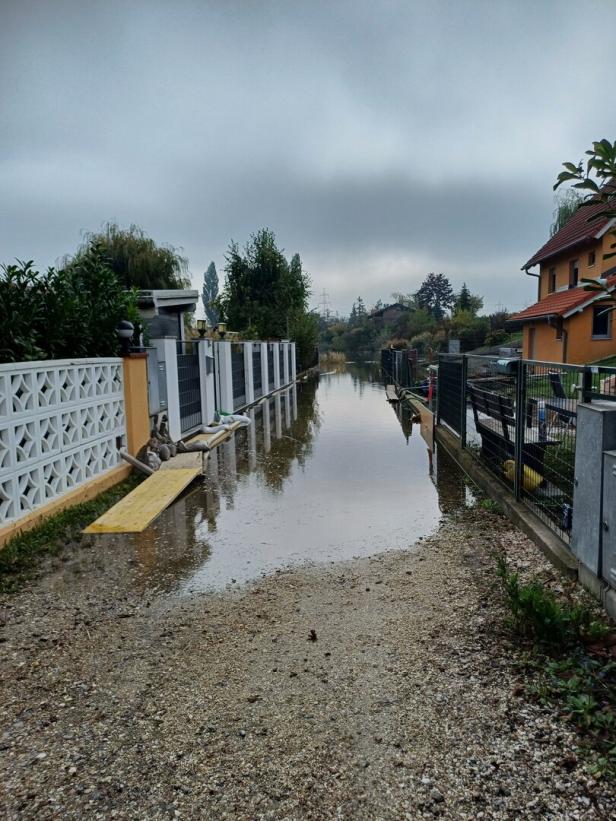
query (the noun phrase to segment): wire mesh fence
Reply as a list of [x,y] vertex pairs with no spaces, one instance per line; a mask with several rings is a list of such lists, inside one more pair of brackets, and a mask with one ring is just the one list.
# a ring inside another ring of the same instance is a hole
[[444,423],[461,439],[461,445],[485,466],[494,477],[526,504],[565,541],[569,541],[574,511],[573,499],[577,416],[577,407],[580,402],[616,400],[616,368],[574,365],[467,355],[441,355],[439,359],[438,400],[437,423]]

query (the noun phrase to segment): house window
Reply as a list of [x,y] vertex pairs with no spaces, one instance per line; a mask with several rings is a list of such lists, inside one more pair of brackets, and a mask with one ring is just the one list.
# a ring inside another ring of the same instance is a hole
[[553,293],[556,289],[556,268],[550,268],[548,275],[548,293]]
[[593,339],[604,339],[611,338],[611,318],[612,312],[604,306],[593,306],[592,331],[592,335]]
[[579,260],[576,259],[570,262],[569,279],[569,286],[570,288],[578,286],[579,274]]
[[555,332],[555,336],[556,340],[562,340],[563,327],[563,323],[561,318],[556,321]]
[[595,265],[596,258],[596,254],[595,251],[591,251],[588,255],[588,266],[591,267]]

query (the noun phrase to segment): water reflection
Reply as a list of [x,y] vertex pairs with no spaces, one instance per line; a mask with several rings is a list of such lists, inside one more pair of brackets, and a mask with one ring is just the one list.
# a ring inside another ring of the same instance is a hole
[[[380,381],[378,364],[364,366],[356,365],[309,379],[260,403],[249,411],[252,425],[242,429],[210,455],[205,479],[166,511],[149,530],[134,537],[144,586],[187,593],[243,582],[282,567],[309,561],[333,561],[409,547],[418,537],[433,531],[442,513],[462,504],[465,496],[455,478],[460,474],[441,452],[436,455],[432,477],[426,442],[413,431],[412,412],[408,407],[392,412]],[[401,428],[407,446],[399,440]]]

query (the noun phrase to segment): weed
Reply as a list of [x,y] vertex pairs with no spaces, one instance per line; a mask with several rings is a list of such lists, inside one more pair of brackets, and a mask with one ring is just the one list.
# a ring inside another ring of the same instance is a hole
[[511,613],[510,623],[515,632],[532,643],[523,647],[517,665],[521,671],[534,677],[526,689],[527,695],[543,704],[557,706],[565,718],[572,722],[596,755],[590,769],[595,777],[603,775],[616,778],[616,661],[610,657],[611,628],[608,624],[593,618],[589,608],[560,601],[537,580],[523,585],[516,573],[510,572],[504,557],[500,555],[497,559],[497,572],[502,584],[507,605]]
[[140,482],[139,477],[131,477],[89,501],[75,505],[51,517],[38,526],[10,540],[0,552],[0,593],[16,592],[19,588],[44,555],[56,555],[67,545],[81,541],[83,528],[89,524],[131,490]]
[[494,500],[490,498],[484,498],[479,501],[479,506],[484,510],[490,513],[499,514],[503,512],[499,504]]

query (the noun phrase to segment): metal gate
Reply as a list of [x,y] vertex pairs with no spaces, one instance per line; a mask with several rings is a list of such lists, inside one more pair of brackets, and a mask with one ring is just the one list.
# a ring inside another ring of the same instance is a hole
[[234,410],[244,406],[246,402],[245,372],[244,349],[242,344],[232,344],[231,349],[232,371],[232,382]]
[[263,395],[262,369],[261,356],[261,346],[258,342],[253,345],[252,355],[253,371],[253,381],[254,397],[255,399]]
[[456,434],[461,435],[463,420],[463,408],[466,404],[464,377],[464,367],[462,355],[450,355],[440,354],[439,359],[438,382],[438,423],[445,422]]
[[180,425],[182,434],[186,433],[202,424],[202,417],[199,360],[196,344],[179,342],[177,362],[180,418]]
[[267,354],[268,358],[268,369],[269,391],[273,390],[275,385],[274,372],[274,352],[273,343],[268,343],[268,350]]

